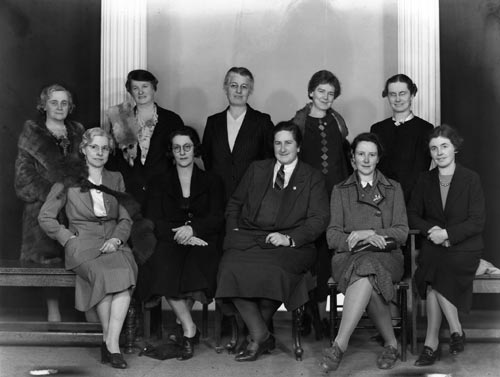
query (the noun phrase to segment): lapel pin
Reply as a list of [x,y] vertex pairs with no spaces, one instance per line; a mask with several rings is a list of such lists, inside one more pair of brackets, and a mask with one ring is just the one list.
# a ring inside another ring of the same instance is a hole
[[296,190],[297,189],[296,186],[292,186],[294,187],[291,189]]

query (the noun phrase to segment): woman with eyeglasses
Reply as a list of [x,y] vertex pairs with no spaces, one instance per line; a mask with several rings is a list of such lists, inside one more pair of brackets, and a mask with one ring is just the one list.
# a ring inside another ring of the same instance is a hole
[[[124,369],[128,366],[120,352],[119,337],[130,303],[132,291],[136,284],[137,268],[132,252],[127,243],[132,227],[132,222],[128,210],[122,204],[121,198],[125,189],[123,178],[120,173],[108,171],[104,168],[113,145],[112,137],[101,128],[91,128],[84,133],[80,147],[82,158],[74,160],[72,165],[62,173],[63,179],[53,185],[40,211],[38,218],[39,224],[49,237],[57,241],[65,249],[65,268],[76,272],[75,299],[76,310],[85,311],[95,308],[103,330],[103,341],[101,345],[101,363],[108,363],[114,368]],[[66,214],[68,221],[68,226],[59,220],[62,212]]]
[[[38,103],[36,107],[40,115],[39,119],[26,121],[18,140],[18,152],[15,164],[15,180],[14,185],[16,194],[24,203],[22,226],[21,261],[27,261],[45,264],[61,262],[63,255],[63,249],[45,234],[38,224],[37,217],[51,187],[60,178],[61,168],[69,158],[78,156],[78,148],[85,128],[80,123],[67,119],[75,107],[70,91],[57,83],[46,87],[41,91]],[[48,314],[47,321],[60,321],[61,317],[59,309],[59,288],[46,288],[44,292],[47,304]]]
[[146,216],[155,222],[155,232],[158,242],[154,253],[141,268],[138,289],[139,296],[146,300],[164,296],[171,307],[182,327],[182,333],[179,341],[181,349],[178,359],[183,360],[191,358],[194,352],[194,344],[198,343],[200,334],[191,316],[191,309],[195,300],[206,304],[214,297],[216,276],[219,259],[219,253],[215,243],[223,227],[224,215],[224,195],[222,183],[219,177],[198,168],[194,161],[200,151],[200,138],[193,128],[185,126],[170,134],[169,154],[173,157],[175,168],[154,180],[147,191]]

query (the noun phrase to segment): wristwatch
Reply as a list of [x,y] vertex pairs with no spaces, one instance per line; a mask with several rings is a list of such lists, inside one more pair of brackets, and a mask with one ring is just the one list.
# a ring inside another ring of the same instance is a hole
[[122,240],[121,240],[117,238],[116,237],[116,242],[117,246],[121,246],[123,244]]
[[293,247],[292,248],[296,246],[295,242],[289,235],[285,235],[285,236],[289,241],[289,247]]

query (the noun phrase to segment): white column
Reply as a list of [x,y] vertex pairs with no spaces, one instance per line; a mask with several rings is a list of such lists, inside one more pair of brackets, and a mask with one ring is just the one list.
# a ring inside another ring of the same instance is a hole
[[128,97],[124,86],[128,72],[134,69],[146,69],[147,65],[147,0],[102,0],[101,43],[101,125],[105,122],[105,111],[111,106],[122,102]]
[[439,0],[398,0],[398,71],[407,75],[417,84],[418,92],[413,104],[414,114],[430,122],[435,126],[440,125],[441,119],[440,88],[440,55],[439,32]]

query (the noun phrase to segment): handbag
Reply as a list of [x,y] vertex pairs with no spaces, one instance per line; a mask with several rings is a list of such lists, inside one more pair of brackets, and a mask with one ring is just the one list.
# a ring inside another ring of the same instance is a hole
[[353,253],[362,252],[360,251],[381,252],[389,252],[398,248],[398,245],[395,239],[391,237],[387,237],[386,239],[385,237],[386,242],[386,246],[382,249],[369,243],[363,244],[359,244],[359,243],[350,251]]

